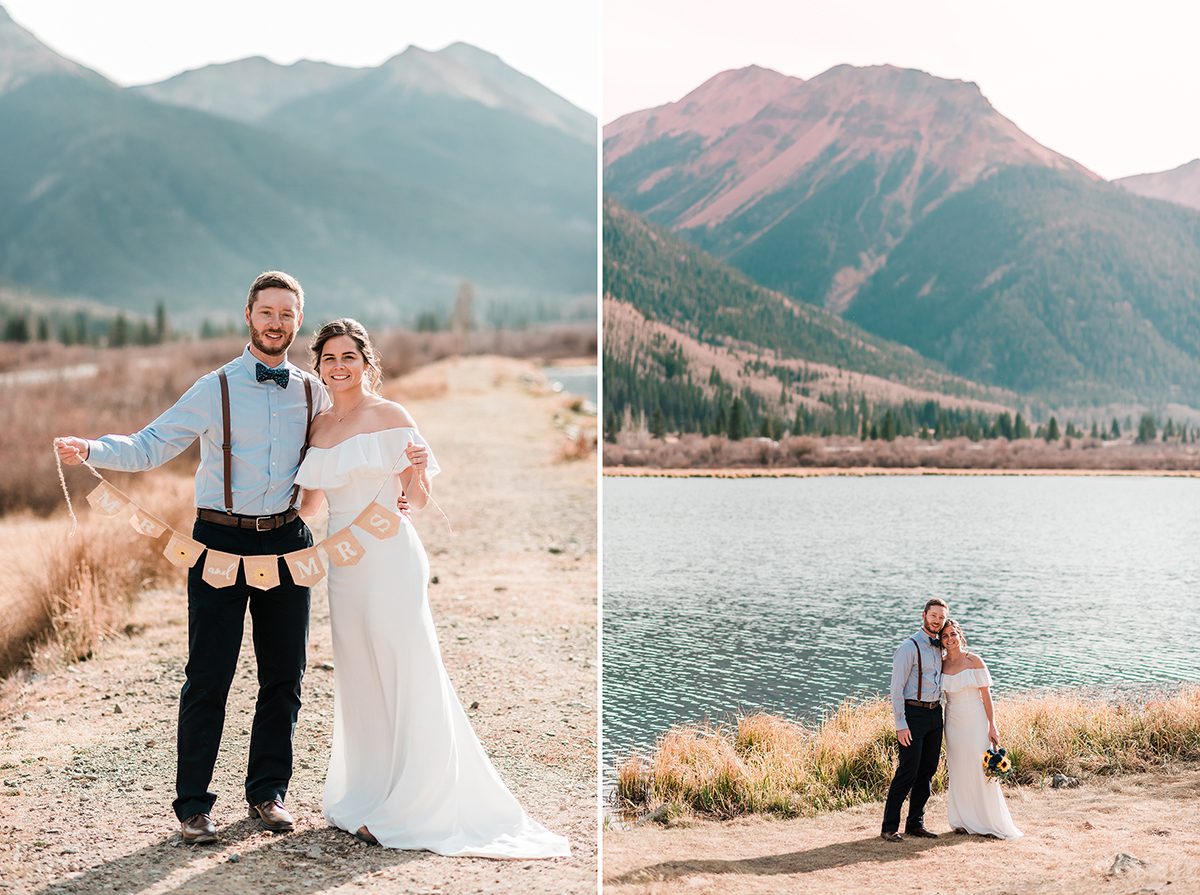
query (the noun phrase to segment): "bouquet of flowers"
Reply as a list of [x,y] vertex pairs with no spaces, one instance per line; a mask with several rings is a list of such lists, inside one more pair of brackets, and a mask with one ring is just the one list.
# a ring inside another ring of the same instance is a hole
[[982,768],[986,778],[998,781],[1005,780],[1011,775],[1013,768],[1011,760],[1003,748],[989,749],[982,755]]

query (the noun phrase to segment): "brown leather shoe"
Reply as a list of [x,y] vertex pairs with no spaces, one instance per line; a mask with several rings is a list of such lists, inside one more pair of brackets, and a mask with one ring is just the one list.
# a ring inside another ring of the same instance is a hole
[[278,798],[249,806],[249,816],[260,820],[267,829],[273,832],[291,832],[294,828],[294,820],[292,816],[284,807],[283,803]]
[[376,837],[370,832],[368,828],[364,825],[352,834],[355,838],[369,845],[378,845],[380,844]]
[[905,833],[906,835],[918,838],[938,838],[938,834],[934,833],[923,826],[906,829]]
[[217,838],[215,823],[208,813],[198,813],[181,822],[181,837],[184,842],[190,844],[203,844],[215,842]]
[[881,833],[881,839],[888,842],[899,842],[903,841],[903,837],[899,832],[893,831]]

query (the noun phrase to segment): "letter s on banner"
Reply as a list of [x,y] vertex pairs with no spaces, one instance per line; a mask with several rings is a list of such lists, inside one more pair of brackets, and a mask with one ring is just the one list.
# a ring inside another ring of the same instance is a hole
[[400,516],[388,510],[376,502],[371,502],[352,523],[377,538],[386,539],[394,536],[399,532],[402,521]]

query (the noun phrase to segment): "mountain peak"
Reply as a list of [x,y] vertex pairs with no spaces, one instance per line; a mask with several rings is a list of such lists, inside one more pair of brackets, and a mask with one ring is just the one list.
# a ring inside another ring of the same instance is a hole
[[52,74],[68,74],[91,80],[107,83],[107,79],[95,72],[56,53],[40,41],[35,35],[12,19],[6,10],[0,5],[0,94],[36,76]]
[[455,42],[435,52],[412,45],[383,64],[372,77],[379,90],[398,90],[420,95],[441,96],[475,102],[490,108],[507,110],[589,142],[594,140],[595,120],[535,80],[513,68],[496,55],[465,42]]
[[762,109],[805,84],[802,79],[785,75],[771,69],[756,65],[723,71],[708,79],[676,102],[622,116],[604,128],[606,165],[648,140],[685,134],[698,134],[706,140],[713,140],[754,118]]
[[1117,179],[1115,183],[1122,188],[1138,195],[1150,198],[1158,199],[1193,208],[1200,209],[1200,157],[1166,171],[1131,176]]

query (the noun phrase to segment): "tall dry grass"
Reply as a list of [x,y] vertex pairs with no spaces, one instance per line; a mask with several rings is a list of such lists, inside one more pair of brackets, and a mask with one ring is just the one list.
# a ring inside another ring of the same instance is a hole
[[[74,493],[80,525],[73,537],[65,514],[48,520],[20,514],[0,521],[0,537],[5,547],[0,563],[0,676],[24,664],[39,670],[88,657],[99,643],[125,627],[134,596],[144,588],[160,583],[182,581],[183,574],[160,555],[168,536],[153,540],[135,533],[124,517],[104,517],[89,511],[81,490]],[[190,533],[191,481],[173,476],[139,482],[129,492],[139,503],[185,533]]]
[[[884,799],[896,764],[898,749],[889,702],[877,701],[846,702],[814,728],[761,713],[738,718],[735,725],[677,726],[660,738],[651,756],[631,755],[619,767],[615,797],[619,810],[642,811],[664,808],[668,816],[689,812],[719,818],[758,813],[792,816],[807,815]],[[1170,761],[1200,761],[1200,687],[1192,687],[1139,704],[1103,702],[1067,693],[1018,697],[996,701],[997,721],[1015,765],[1012,784],[1039,784],[1054,771],[1073,776],[1145,771]],[[943,765],[934,780],[934,790],[945,789],[946,773]]]

